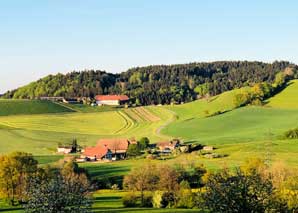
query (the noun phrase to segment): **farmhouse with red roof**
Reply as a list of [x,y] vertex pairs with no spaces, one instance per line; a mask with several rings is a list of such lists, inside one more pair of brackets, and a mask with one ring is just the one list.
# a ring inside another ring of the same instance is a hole
[[100,139],[95,147],[87,147],[84,152],[83,155],[86,159],[87,158],[91,160],[114,160],[123,159],[126,157],[126,153],[128,149],[130,142],[126,139]]
[[129,97],[125,95],[98,95],[96,96],[95,97],[95,98],[97,105],[120,105],[126,103],[129,99]]
[[94,147],[87,147],[84,152],[84,156],[90,159],[91,160],[112,160],[112,153],[107,147],[103,146],[98,146],[98,145]]

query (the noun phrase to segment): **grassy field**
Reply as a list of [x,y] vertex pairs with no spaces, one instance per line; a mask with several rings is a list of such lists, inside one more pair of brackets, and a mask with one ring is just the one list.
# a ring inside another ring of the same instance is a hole
[[[77,139],[79,144],[83,146],[90,145],[95,145],[98,139],[115,137],[120,138],[140,138],[146,136],[154,142],[168,137],[159,134],[157,130],[162,125],[170,120],[173,116],[168,110],[162,108],[152,107],[142,107],[140,108],[124,109],[112,111],[81,113],[80,112],[72,113],[47,114],[37,115],[22,115],[0,116],[0,153],[5,153],[20,150],[32,153],[36,155],[45,155],[54,154],[58,143],[64,143],[71,142],[73,138]],[[136,117],[142,118],[138,121]]]
[[49,101],[31,100],[10,100],[0,99],[0,116],[17,115],[23,114],[27,114],[31,115],[34,114],[53,113],[68,112],[72,112],[74,111],[65,107]]
[[298,80],[294,80],[289,83],[289,84],[284,90],[268,100],[268,102],[267,106],[284,109],[298,109],[298,98],[297,94],[298,88]]
[[162,213],[166,212],[171,213],[180,212],[178,213],[191,212],[200,212],[199,210],[195,209],[188,209],[190,210],[184,209],[164,209],[144,208],[125,208],[123,207],[121,199],[127,192],[123,191],[122,191],[101,190],[94,194],[95,200],[95,202],[93,206],[93,212],[112,212],[110,213],[117,212],[128,212],[141,213],[146,212],[153,213],[158,213],[162,212]]
[[[94,203],[92,207],[92,212],[98,212],[111,213],[116,212],[127,213],[131,212],[140,213],[146,212],[153,213],[172,213],[197,212],[201,212],[197,209],[165,209],[143,208],[124,208],[122,204],[122,198],[127,192],[123,191],[101,190],[98,191],[93,194],[94,198]],[[4,202],[0,200],[0,212],[10,212],[17,213],[26,212],[20,207],[13,207],[9,206]]]
[[233,98],[235,93],[239,92],[241,90],[245,90],[245,88],[225,92],[217,96],[212,97],[207,99],[202,99],[192,102],[181,105],[167,106],[164,107],[174,112],[179,120],[184,120],[198,117],[202,118],[203,117],[209,116],[216,112],[225,112],[234,109]]
[[75,104],[59,103],[61,105],[68,108],[72,109],[73,111],[86,113],[95,112],[99,112],[114,111],[123,109],[123,107],[115,106],[93,106],[86,104]]
[[206,144],[220,145],[221,144],[230,144],[252,142],[267,140],[276,140],[287,130],[293,128],[298,127],[298,110],[288,110],[260,107],[254,107],[250,107],[240,108],[217,116],[202,118],[195,118],[184,120],[180,120],[166,127],[163,131],[164,134],[167,134],[182,138],[188,141],[195,141],[199,143]]

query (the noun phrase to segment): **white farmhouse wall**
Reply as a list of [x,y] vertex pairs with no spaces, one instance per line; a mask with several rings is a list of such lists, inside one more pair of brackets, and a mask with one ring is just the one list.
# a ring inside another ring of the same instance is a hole
[[120,104],[118,100],[100,100],[95,102],[99,105],[119,105]]

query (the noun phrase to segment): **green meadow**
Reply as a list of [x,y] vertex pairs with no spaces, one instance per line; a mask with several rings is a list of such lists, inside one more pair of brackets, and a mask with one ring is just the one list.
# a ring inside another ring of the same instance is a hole
[[121,199],[127,192],[123,191],[103,190],[99,190],[94,194],[95,200],[95,202],[93,206],[93,212],[111,212],[109,213],[118,212],[132,212],[139,213],[143,212],[156,213],[160,213],[160,212],[164,213],[168,212],[169,213],[177,212],[181,213],[188,212],[199,212],[199,210],[195,209],[164,209],[144,208],[124,208],[122,204],[122,200]]
[[[154,107],[143,107],[136,109],[123,109],[111,110],[111,108],[106,108],[101,112],[94,112],[93,107],[91,111],[85,108],[85,112],[75,112],[67,113],[63,112],[57,113],[48,113],[48,111],[44,111],[44,114],[20,115],[0,116],[0,153],[6,153],[19,150],[32,153],[35,155],[51,155],[55,154],[56,148],[58,143],[70,143],[75,137],[81,146],[86,146],[95,145],[98,139],[115,137],[120,138],[140,138],[146,136],[150,138],[153,143],[170,137],[159,134],[158,128],[168,122],[173,118],[173,114],[166,109]],[[80,106],[74,106],[77,108]]]
[[298,88],[298,80],[293,80],[288,84],[287,88],[280,93],[277,94],[273,97],[268,100],[268,102],[267,106],[284,109],[298,109],[298,98],[297,94]]
[[0,99],[0,116],[19,115],[26,114],[33,115],[31,114],[51,113],[72,112],[74,111],[61,105],[49,101],[31,100],[12,100]]
[[287,130],[298,126],[298,110],[290,109],[281,109],[249,106],[249,107],[240,108],[217,116],[203,118],[195,117],[184,120],[180,120],[166,127],[163,131],[164,134],[172,135],[176,137],[180,137],[188,141],[195,141],[199,143],[212,145],[235,144],[268,140],[274,141],[279,139],[280,136]]

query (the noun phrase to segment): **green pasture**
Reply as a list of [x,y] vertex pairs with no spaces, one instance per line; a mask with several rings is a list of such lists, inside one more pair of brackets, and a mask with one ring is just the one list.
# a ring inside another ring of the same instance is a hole
[[124,107],[116,106],[92,106],[88,104],[75,104],[59,103],[61,105],[65,107],[69,108],[74,111],[79,112],[89,113],[92,112],[100,112],[113,111],[120,110]]
[[35,115],[22,115],[0,116],[0,153],[6,153],[19,150],[32,153],[35,155],[46,155],[55,154],[58,143],[70,143],[75,137],[81,146],[88,146],[95,145],[98,139],[103,138],[134,138],[149,137],[153,143],[168,137],[160,134],[157,129],[172,119],[173,115],[166,109],[153,107],[146,107],[147,112],[161,119],[154,121],[143,120],[137,121],[123,110],[98,112],[80,113],[81,112],[71,113],[43,114]]
[[203,144],[215,145],[230,144],[235,144],[249,142],[255,142],[265,140],[277,140],[286,130],[298,127],[298,110],[288,109],[279,109],[262,107],[258,107],[248,106],[250,107],[240,108],[217,116],[202,118],[194,118],[183,120],[180,119],[166,127],[162,132],[169,135],[182,138],[186,141],[192,141]]
[[[134,212],[139,213],[143,212],[156,213],[172,213],[197,212],[201,212],[197,209],[165,209],[143,208],[124,208],[122,202],[122,197],[127,193],[126,191],[118,190],[113,191],[111,190],[98,190],[100,191],[96,191],[93,195],[94,199],[94,203],[92,207],[92,212],[116,213],[125,213]],[[0,212],[7,212],[18,213],[25,212],[20,206],[14,207],[9,206],[2,200],[0,200]]]
[[32,114],[53,113],[68,112],[72,112],[74,111],[70,109],[58,104],[49,101],[33,100],[12,100],[0,99],[0,116],[16,115],[27,114],[32,115]]
[[216,112],[224,112],[229,111],[234,109],[233,99],[235,94],[236,93],[241,91],[242,90],[246,90],[246,88],[241,88],[243,89],[238,89],[225,92],[219,95],[213,97],[207,98],[202,99],[188,103],[187,103],[180,105],[166,106],[164,107],[174,112],[176,112],[175,113],[178,119],[188,119],[196,117],[204,117],[209,116]]
[[298,89],[298,80],[294,80],[290,82],[289,82],[288,86],[281,92],[277,94],[273,97],[268,100],[268,102],[267,106],[276,108],[289,109],[298,109],[298,97],[297,93]]
[[113,112],[91,113],[81,113],[53,114],[31,115],[0,117],[0,124],[14,128],[18,129],[35,130],[41,130],[51,132],[80,133],[81,134],[95,134],[99,135],[110,134],[114,134],[118,131],[123,128],[127,125],[125,120],[118,112],[114,111]]
[[102,190],[98,190],[94,195],[95,201],[92,209],[94,213],[95,212],[108,212],[112,213],[125,212],[144,213],[142,212],[157,213],[164,212],[173,213],[180,212],[178,213],[191,212],[201,212],[197,209],[165,209],[143,208],[124,208],[122,204],[122,197],[128,192],[122,191]]

